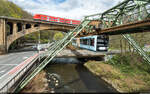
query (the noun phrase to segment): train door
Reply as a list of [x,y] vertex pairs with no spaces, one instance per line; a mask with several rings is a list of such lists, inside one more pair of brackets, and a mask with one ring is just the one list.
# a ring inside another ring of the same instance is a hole
[[49,17],[47,15],[47,21],[49,21]]
[[77,43],[77,46],[80,47],[80,38],[76,38],[77,40],[76,39]]
[[58,21],[59,23],[60,21],[59,17],[58,19],[57,17]]
[[72,24],[72,20],[71,19],[70,24]]
[[107,36],[105,35],[101,35],[97,37],[97,50],[100,51],[107,51],[108,49],[108,41],[109,41]]
[[90,38],[89,40],[90,44],[88,45],[90,45],[90,49],[96,51],[95,44],[95,38]]

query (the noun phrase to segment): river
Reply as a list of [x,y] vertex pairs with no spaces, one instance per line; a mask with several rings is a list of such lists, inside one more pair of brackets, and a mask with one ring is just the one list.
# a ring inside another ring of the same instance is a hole
[[[50,88],[54,88],[54,91],[57,93],[67,93],[65,92],[74,93],[85,93],[89,92],[96,93],[98,92],[103,93],[109,93],[116,92],[116,90],[114,89],[102,80],[99,78],[95,76],[85,67],[84,66],[81,61],[77,60],[78,59],[71,58],[67,59],[64,58],[60,59],[55,59],[50,63],[52,64],[47,65],[47,67],[45,69],[47,73],[47,75],[54,74],[58,80],[58,84],[57,86],[53,86],[52,83],[52,81],[49,82],[49,86]],[[55,84],[55,81],[54,82]]]

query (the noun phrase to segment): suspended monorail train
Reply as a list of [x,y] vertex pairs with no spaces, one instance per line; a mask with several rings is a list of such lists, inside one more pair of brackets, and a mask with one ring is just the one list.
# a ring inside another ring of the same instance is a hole
[[73,39],[72,44],[73,45],[77,47],[86,49],[94,51],[108,51],[109,45],[109,36],[107,35],[95,35],[93,36],[89,36],[85,37],[75,38]]

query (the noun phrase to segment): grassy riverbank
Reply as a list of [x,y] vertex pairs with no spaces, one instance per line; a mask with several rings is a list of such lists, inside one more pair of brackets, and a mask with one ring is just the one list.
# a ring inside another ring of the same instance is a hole
[[47,93],[48,89],[48,85],[46,77],[46,72],[43,70],[33,78],[24,88],[20,93]]
[[150,93],[150,78],[149,65],[141,63],[139,63],[141,58],[134,60],[132,59],[135,59],[128,56],[121,56],[120,54],[118,55],[117,55],[111,59],[111,63],[113,60],[114,64],[110,63],[110,61],[106,62],[94,61],[88,61],[85,65],[90,71],[110,84],[118,91],[121,92],[142,92],[149,91]]

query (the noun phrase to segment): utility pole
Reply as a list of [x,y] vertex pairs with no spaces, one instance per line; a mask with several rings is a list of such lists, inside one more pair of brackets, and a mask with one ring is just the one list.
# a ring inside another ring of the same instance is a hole
[[40,61],[40,48],[41,50],[40,43],[40,31],[39,29],[38,38],[38,49],[39,59],[39,63]]

